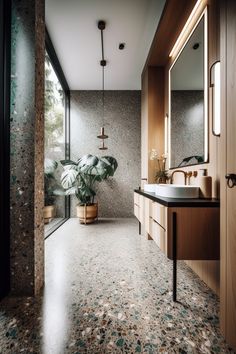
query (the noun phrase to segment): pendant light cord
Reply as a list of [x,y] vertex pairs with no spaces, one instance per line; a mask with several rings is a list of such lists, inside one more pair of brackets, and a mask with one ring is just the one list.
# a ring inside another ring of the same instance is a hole
[[102,60],[104,60],[104,49],[103,36],[103,30],[101,30],[101,40],[102,54]]
[[104,109],[104,66],[102,66],[102,98],[103,112],[103,127],[104,125],[104,112],[105,114]]
[[104,143],[104,139],[106,139],[108,138],[108,134],[107,136],[104,131],[105,115],[105,71],[106,61],[104,58],[104,51],[103,32],[104,28],[105,30],[106,25],[104,21],[99,21],[98,23],[98,27],[101,32],[101,41],[102,57],[102,61],[101,59],[100,64],[102,67],[102,114],[102,125],[100,134],[97,136],[98,138],[103,140],[102,143],[102,147],[98,148],[101,150],[106,150],[107,148]]
[[101,63],[102,69],[102,98],[103,114],[103,128],[104,126],[104,68],[106,64],[106,61],[104,59],[104,48],[103,33],[103,29],[101,29],[101,41],[102,57]]

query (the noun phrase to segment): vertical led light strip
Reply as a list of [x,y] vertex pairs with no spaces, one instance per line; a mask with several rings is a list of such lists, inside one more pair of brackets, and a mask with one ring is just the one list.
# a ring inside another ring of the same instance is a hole
[[212,129],[213,135],[218,136],[220,136],[221,128],[220,120],[221,120],[220,112],[221,110],[221,103],[220,101],[221,97],[220,93],[221,89],[220,74],[220,63],[218,60],[217,62],[213,64],[211,68],[210,75],[211,80],[210,85],[212,88]]
[[167,155],[168,153],[168,114],[165,115],[164,126],[164,154]]
[[171,166],[171,70],[172,66],[169,70],[168,77],[168,111],[169,111],[168,118],[168,122],[167,131],[168,137],[167,141],[168,141],[167,145],[168,151],[168,167],[170,170]]
[[215,81],[214,100],[214,134],[218,136],[220,136],[221,125],[220,122],[220,113],[221,109],[220,98],[221,85],[220,78],[220,62],[217,62],[215,65]]
[[209,118],[208,95],[208,17],[207,8],[206,8],[203,13],[204,14],[200,17],[204,16],[204,67],[204,162],[208,161],[208,138],[209,132],[208,134]]

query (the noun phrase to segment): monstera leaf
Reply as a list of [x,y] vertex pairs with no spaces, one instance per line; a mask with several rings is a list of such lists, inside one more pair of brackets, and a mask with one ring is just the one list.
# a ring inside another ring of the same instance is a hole
[[54,160],[47,158],[45,158],[44,163],[44,171],[45,175],[50,176],[52,176],[57,168],[58,167],[58,163]]
[[109,176],[113,176],[118,166],[116,159],[110,156],[105,156],[100,158],[94,155],[88,154],[78,159],[78,163],[71,160],[61,160],[64,170],[61,177],[61,183],[67,194],[75,194],[82,204],[92,204],[94,200],[95,193],[94,188],[95,182],[100,182],[107,179]]
[[117,160],[111,156],[105,156],[100,159],[107,161],[108,161],[108,162],[112,168],[113,172],[112,176],[116,170],[118,166]]
[[66,189],[71,188],[75,182],[79,172],[75,169],[72,169],[68,168],[64,170],[61,176],[61,183],[63,188]]

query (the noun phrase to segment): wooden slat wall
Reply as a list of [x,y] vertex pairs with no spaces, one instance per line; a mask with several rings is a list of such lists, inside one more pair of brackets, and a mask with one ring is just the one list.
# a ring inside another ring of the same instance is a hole
[[221,323],[221,328],[225,336],[227,342],[236,350],[236,262],[236,188],[227,188],[225,177],[226,173],[236,173],[236,161],[235,156],[236,144],[235,140],[236,132],[236,122],[235,115],[236,103],[235,104],[236,91],[236,4],[235,0],[222,1],[221,26],[221,63],[222,69],[221,73],[222,81],[222,120],[221,147],[222,151],[221,160],[221,196],[222,200],[221,215],[221,309],[220,313]]
[[149,155],[152,149],[156,149],[160,155],[164,152],[164,68],[160,67],[149,67],[145,72],[142,79],[142,107],[141,130],[141,154],[142,158],[141,171],[141,179],[146,178],[149,183],[155,183],[155,165],[156,161],[149,161]]
[[[142,180],[148,178],[148,95],[149,91],[148,86],[148,69],[144,74],[142,78],[142,82],[141,103],[141,176]],[[143,189],[143,181],[141,181],[141,186]]]
[[[148,71],[149,89],[148,102],[149,108],[148,131],[148,148],[150,153],[152,148],[156,148],[159,155],[164,154],[164,71],[162,67],[149,67]],[[148,174],[148,183],[155,183],[155,165],[156,161],[150,161],[149,165]]]
[[[226,335],[226,302],[227,270],[226,264],[227,250],[227,240],[225,235],[227,234],[227,215],[226,213],[227,189],[225,181],[225,175],[227,170],[226,159],[226,127],[227,129],[226,120],[226,99],[224,98],[221,101],[221,130],[220,153],[220,161],[221,179],[220,200],[221,204],[220,213],[220,224],[221,242],[221,246],[220,281],[220,323],[222,332]],[[226,97],[226,79],[225,75],[226,69],[226,2],[222,2],[220,12],[221,13],[220,20],[220,41],[221,45],[220,49],[221,71],[221,88],[222,96]]]

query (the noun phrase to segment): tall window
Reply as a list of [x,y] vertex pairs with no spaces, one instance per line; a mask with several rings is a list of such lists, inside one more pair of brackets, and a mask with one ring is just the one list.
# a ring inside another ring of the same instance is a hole
[[45,235],[47,236],[52,232],[69,217],[68,197],[64,197],[60,181],[61,174],[63,169],[60,161],[69,158],[67,148],[69,144],[68,137],[68,103],[69,105],[68,97],[55,70],[55,65],[46,51],[45,58],[45,162],[44,166],[45,196],[45,206],[44,210],[45,226]]
[[53,68],[48,55],[46,52],[45,61],[45,157],[52,159],[63,159],[65,154],[65,95],[61,85]]

